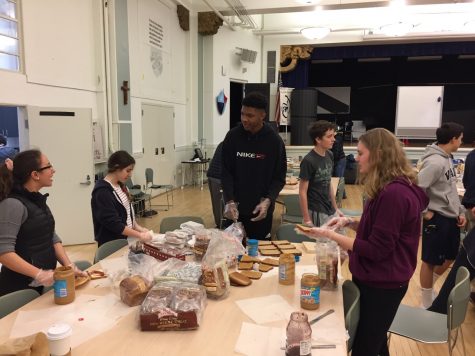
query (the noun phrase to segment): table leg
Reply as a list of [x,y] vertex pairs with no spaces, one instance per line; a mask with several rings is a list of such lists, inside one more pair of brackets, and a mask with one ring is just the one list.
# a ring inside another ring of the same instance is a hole
[[185,171],[185,167],[183,163],[181,163],[182,183],[181,189],[184,189],[184,183]]
[[202,163],[200,164],[201,172],[201,190],[203,190],[204,174],[204,163]]

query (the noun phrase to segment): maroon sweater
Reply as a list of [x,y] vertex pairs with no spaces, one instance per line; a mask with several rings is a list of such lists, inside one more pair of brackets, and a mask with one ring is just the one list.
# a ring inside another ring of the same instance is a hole
[[353,276],[358,280],[367,285],[379,288],[396,288],[407,285],[415,270],[417,263],[417,254],[421,228],[422,211],[427,207],[429,200],[424,191],[416,185],[409,183],[406,179],[398,178],[390,183],[373,199],[366,202],[360,222],[353,248],[349,258],[349,266]]

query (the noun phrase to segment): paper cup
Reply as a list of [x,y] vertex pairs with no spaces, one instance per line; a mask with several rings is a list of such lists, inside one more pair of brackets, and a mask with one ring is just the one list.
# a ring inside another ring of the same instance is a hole
[[51,326],[47,331],[47,336],[49,344],[51,356],[61,356],[66,355],[70,352],[71,346],[71,339],[72,329],[70,325],[65,323],[56,323]]

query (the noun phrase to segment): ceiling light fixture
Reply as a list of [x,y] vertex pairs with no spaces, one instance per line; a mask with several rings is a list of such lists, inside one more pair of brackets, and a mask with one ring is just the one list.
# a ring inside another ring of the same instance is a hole
[[309,28],[304,28],[300,30],[301,34],[308,39],[315,40],[319,40],[325,37],[331,32],[330,28],[324,27],[307,27]]
[[310,5],[315,4],[321,1],[319,0],[293,0],[296,2],[300,4],[306,5]]
[[400,21],[400,22],[390,24],[381,26],[380,29],[381,33],[382,33],[387,36],[391,36],[396,37],[405,35],[411,31],[414,27],[414,25],[413,24]]

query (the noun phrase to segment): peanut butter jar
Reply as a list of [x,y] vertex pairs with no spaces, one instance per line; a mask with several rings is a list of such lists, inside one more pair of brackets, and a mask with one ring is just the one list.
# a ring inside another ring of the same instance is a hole
[[300,303],[301,308],[309,310],[315,310],[319,308],[320,298],[320,280],[318,274],[307,273],[302,274],[301,282]]
[[62,266],[55,269],[53,277],[54,277],[54,299],[55,303],[61,305],[68,304],[74,301],[75,297],[75,277],[73,268],[69,266]]

